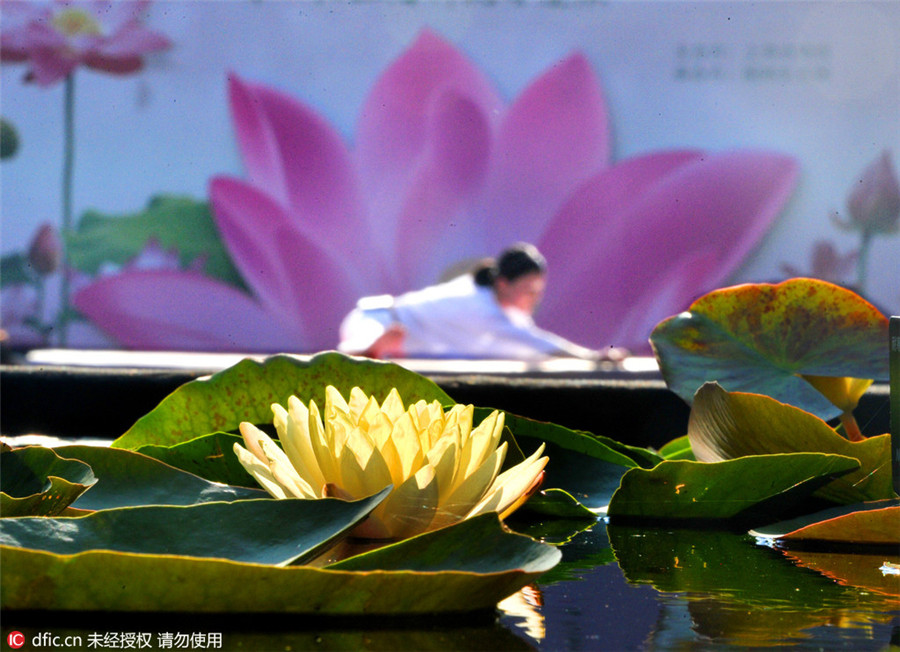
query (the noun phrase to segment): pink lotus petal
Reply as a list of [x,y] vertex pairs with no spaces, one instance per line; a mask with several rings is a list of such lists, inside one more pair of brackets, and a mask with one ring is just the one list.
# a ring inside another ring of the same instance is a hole
[[231,255],[242,276],[271,315],[283,320],[294,321],[319,342],[323,318],[331,318],[335,329],[343,313],[352,308],[353,297],[346,297],[348,288],[360,288],[339,259],[334,258],[326,246],[316,242],[280,206],[259,190],[239,180],[221,177],[211,180],[210,196],[218,226]]
[[306,222],[304,229],[309,232],[314,231],[320,241],[343,247],[349,244],[351,250],[359,248],[367,235],[351,160],[341,139],[327,122],[301,103],[286,95],[266,87],[247,83],[232,74],[230,88],[234,119],[243,156],[252,182],[291,209],[300,220]]
[[654,185],[661,183],[679,168],[700,160],[704,154],[699,150],[679,150],[651,153],[623,161],[592,178],[576,191],[547,227],[547,234],[541,240],[541,249],[551,264],[550,269],[552,277],[559,279],[579,278],[596,263],[593,253],[603,247],[608,236],[605,225],[616,221],[621,214],[630,210],[637,199],[652,191]]
[[582,182],[606,167],[609,156],[609,140],[604,99],[598,81],[585,57],[576,53],[555,66],[527,88],[510,108],[502,124],[495,147],[485,200],[478,213],[484,222],[491,225],[490,240],[499,248],[518,240],[535,240],[569,194]]
[[106,57],[117,58],[124,57],[128,58],[163,50],[170,48],[172,44],[168,38],[152,30],[145,28],[134,19],[118,28],[115,33],[108,38],[100,41],[95,48],[98,54]]
[[34,81],[40,86],[48,86],[64,79],[73,72],[79,63],[77,59],[61,55],[59,51],[51,48],[37,48],[30,51],[31,74]]
[[[147,2],[72,2],[55,2],[40,8],[31,8],[16,2],[4,4],[4,21],[2,54],[3,60],[30,61],[31,67],[26,78],[44,86],[52,84],[65,78],[80,64],[103,71],[121,74],[135,72],[143,66],[142,55],[170,47],[171,43],[167,38],[142,26],[139,21]],[[80,14],[84,19],[85,26],[75,21],[74,28],[68,30],[58,25],[58,18],[76,18]],[[95,27],[92,22],[100,29],[80,29],[87,26]]]
[[281,160],[281,155],[276,138],[259,99],[255,96],[254,87],[233,74],[229,78],[228,90],[231,110],[236,136],[242,159],[250,181],[283,205],[288,205],[288,196],[284,171]]
[[[629,203],[623,203],[607,220],[595,221],[595,215],[604,213],[603,198],[607,193],[624,198],[620,184],[629,183],[628,175],[616,169],[601,174],[583,187],[561,210],[539,244],[548,257],[551,271],[545,305],[541,311],[541,323],[571,338],[594,345],[642,346],[650,332],[635,332],[632,343],[607,341],[617,330],[616,321],[629,313],[630,306],[641,302],[645,293],[666,291],[664,282],[672,270],[703,269],[694,279],[675,278],[684,295],[682,309],[688,305],[691,299],[722,284],[771,225],[795,184],[798,172],[796,161],[788,157],[771,153],[746,151],[704,155],[691,161],[691,155],[654,183],[639,179],[634,182],[646,188]],[[557,275],[556,269],[567,270],[566,258],[559,255],[554,243],[570,236],[556,234],[571,222],[583,225],[584,258],[591,264],[578,266],[578,272]],[[596,319],[570,318],[588,307],[596,314]],[[631,163],[626,167],[633,172],[645,172],[649,166]],[[686,261],[706,260],[703,265],[689,265]],[[713,253],[714,264],[707,263]]]
[[283,328],[254,301],[244,293],[195,273],[172,271],[138,271],[99,279],[73,296],[74,306],[124,346],[137,349],[164,350],[281,351],[303,344],[299,335]]
[[318,350],[334,348],[339,340],[339,326],[343,317],[354,307],[360,292],[347,293],[347,289],[355,286],[356,279],[349,278],[345,268],[333,262],[330,256],[313,248],[297,229],[282,227],[277,230],[275,245],[271,255],[283,261],[289,261],[291,272],[289,278],[293,299],[293,305],[281,307],[285,315],[302,323],[304,336],[303,343],[305,350]]
[[[427,147],[409,184],[405,203],[395,226],[393,258],[405,262],[396,268],[398,273],[391,290],[397,292],[432,282],[450,265],[467,256],[479,254],[478,250],[480,229],[462,209],[482,187],[491,144],[489,127],[479,107],[467,98],[450,92],[434,103]],[[423,256],[415,252],[429,252]]]
[[[361,112],[357,132],[357,154],[362,185],[366,193],[371,218],[381,223],[395,219],[404,203],[409,181],[417,174],[418,160],[431,148],[433,103],[452,92],[455,96],[467,98],[490,123],[500,114],[503,104],[488,81],[470,61],[453,46],[429,30],[423,30],[415,41],[379,78],[368,95]],[[385,252],[390,250],[390,239],[376,234],[376,242]]]

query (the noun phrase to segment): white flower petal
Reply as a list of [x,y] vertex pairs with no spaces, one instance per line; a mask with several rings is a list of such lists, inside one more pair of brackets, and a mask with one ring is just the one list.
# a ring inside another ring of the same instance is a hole
[[273,476],[268,466],[262,462],[252,453],[235,442],[233,448],[238,460],[251,476],[271,495],[275,498],[282,499],[287,497],[286,491]]

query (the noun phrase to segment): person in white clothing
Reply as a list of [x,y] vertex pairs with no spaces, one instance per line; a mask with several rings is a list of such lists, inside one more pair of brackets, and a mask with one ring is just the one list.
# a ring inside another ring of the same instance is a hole
[[341,324],[339,351],[377,358],[395,357],[536,359],[558,356],[598,359],[600,354],[537,327],[531,318],[544,293],[547,267],[545,259],[533,245],[520,243],[504,251],[496,261],[488,260],[474,271],[442,283],[397,296],[385,295],[362,298]]

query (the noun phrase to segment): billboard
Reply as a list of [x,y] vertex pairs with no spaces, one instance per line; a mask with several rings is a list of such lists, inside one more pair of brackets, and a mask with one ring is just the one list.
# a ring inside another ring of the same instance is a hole
[[895,156],[900,147],[900,4],[892,2],[400,2],[333,3],[241,0],[236,2],[2,3],[2,99],[2,325],[8,346],[223,351],[314,351],[336,347],[340,322],[360,297],[421,289],[519,240],[535,243],[549,261],[546,295],[534,318],[538,325],[594,350],[613,345],[644,353],[652,326],[712,289],[735,283],[813,276],[854,288],[887,313],[900,313],[900,200]]

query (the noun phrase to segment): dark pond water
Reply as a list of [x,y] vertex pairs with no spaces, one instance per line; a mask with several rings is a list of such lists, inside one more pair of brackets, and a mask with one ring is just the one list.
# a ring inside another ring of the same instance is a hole
[[[359,620],[240,615],[220,617],[157,614],[134,616],[3,613],[3,650],[11,649],[5,637],[14,630],[25,634],[25,649],[134,649],[323,650],[680,650],[743,649],[779,646],[815,650],[884,650],[900,642],[900,577],[879,571],[885,561],[900,562],[900,551],[842,553],[806,551],[784,551],[761,545],[746,535],[718,531],[654,529],[607,525],[602,520],[569,538],[564,527],[553,539],[562,540],[563,562],[534,585],[505,600],[495,613],[479,613],[450,618],[380,619]],[[58,637],[54,646],[48,636]]]

